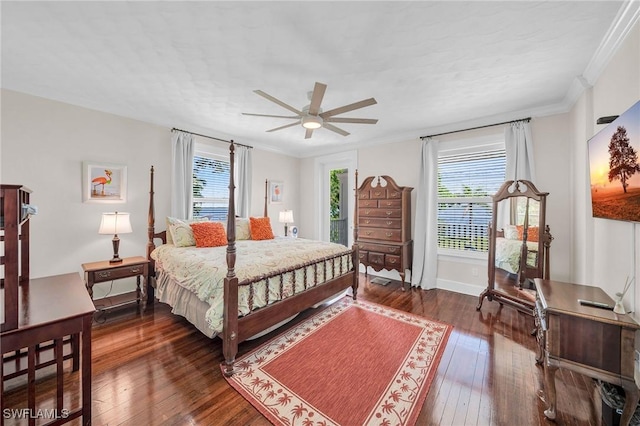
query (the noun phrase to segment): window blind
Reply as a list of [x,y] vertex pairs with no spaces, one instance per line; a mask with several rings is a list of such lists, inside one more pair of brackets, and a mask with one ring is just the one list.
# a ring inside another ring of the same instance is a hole
[[492,196],[505,181],[506,156],[505,149],[492,149],[468,150],[451,154],[441,153],[438,162],[438,244],[440,248],[460,250],[488,251],[487,229],[492,216]]
[[207,217],[211,220],[218,221],[226,221],[228,213],[230,164],[228,159],[212,154],[195,153],[194,157],[193,170],[193,213],[194,217]]

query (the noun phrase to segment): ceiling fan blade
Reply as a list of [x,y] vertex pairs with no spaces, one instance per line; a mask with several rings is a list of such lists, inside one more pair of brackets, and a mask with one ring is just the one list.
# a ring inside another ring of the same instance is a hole
[[378,119],[353,118],[351,118],[331,117],[327,117],[329,118],[324,119],[324,122],[345,123],[371,124],[376,124],[378,121]]
[[297,114],[298,115],[302,115],[303,113],[297,109],[287,104],[260,90],[254,90],[255,93],[291,111]]
[[313,129],[306,129],[305,135],[305,139],[309,139],[311,138],[313,133]]
[[327,111],[318,115],[324,119],[336,115],[351,111],[368,106],[376,104],[377,102],[373,97],[368,99],[364,100]]
[[323,127],[328,130],[330,130],[337,133],[342,135],[343,136],[348,136],[350,133],[344,130],[332,125],[325,122],[324,124],[323,122]]
[[325,93],[327,86],[324,84],[317,82],[315,84],[313,93],[310,101],[309,112],[310,115],[318,115],[323,97]]
[[294,126],[299,125],[299,121],[296,121],[296,122],[289,124],[285,125],[275,128],[265,131],[267,132],[272,132],[276,131],[290,127]]
[[264,114],[246,113],[242,113],[242,115],[252,116],[265,117],[281,118],[292,119],[296,119],[300,117],[296,116],[292,116],[272,115]]

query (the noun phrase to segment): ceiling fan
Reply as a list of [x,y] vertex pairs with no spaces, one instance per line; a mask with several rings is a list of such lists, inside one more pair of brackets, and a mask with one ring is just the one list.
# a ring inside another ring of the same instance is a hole
[[280,130],[300,124],[306,129],[305,136],[305,140],[312,137],[313,131],[322,127],[326,129],[337,133],[343,136],[348,136],[350,133],[330,123],[347,123],[370,124],[376,124],[378,120],[376,119],[336,117],[334,116],[376,104],[378,102],[373,98],[367,99],[324,112],[320,106],[327,87],[325,84],[316,81],[313,92],[308,93],[310,103],[300,110],[289,105],[260,90],[254,90],[255,93],[271,101],[296,114],[293,116],[271,115],[264,114],[242,113],[243,115],[291,119],[295,119],[295,122],[268,130],[266,132],[271,132]]

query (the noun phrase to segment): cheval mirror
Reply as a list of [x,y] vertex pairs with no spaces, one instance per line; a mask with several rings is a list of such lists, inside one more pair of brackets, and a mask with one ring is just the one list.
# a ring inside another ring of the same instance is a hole
[[480,294],[477,310],[480,310],[484,299],[493,300],[512,306],[525,313],[533,315],[535,304],[535,289],[533,278],[549,279],[549,250],[552,239],[549,228],[545,221],[546,203],[547,193],[538,191],[531,181],[524,180],[510,181],[505,182],[493,197],[493,205],[492,220],[489,226],[488,287]]

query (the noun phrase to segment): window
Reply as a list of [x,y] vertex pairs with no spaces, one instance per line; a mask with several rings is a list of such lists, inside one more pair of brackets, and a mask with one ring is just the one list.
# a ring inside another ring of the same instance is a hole
[[192,185],[193,193],[193,217],[207,217],[211,220],[218,221],[226,221],[228,212],[229,192],[229,182],[230,166],[229,159],[221,155],[207,153],[195,152],[193,163],[193,181]]
[[505,181],[506,156],[503,142],[471,145],[467,143],[456,148],[454,143],[447,144],[447,149],[440,149],[438,164],[438,248],[446,250],[488,252],[488,226],[492,217],[492,197]]

